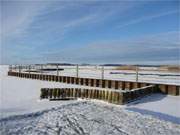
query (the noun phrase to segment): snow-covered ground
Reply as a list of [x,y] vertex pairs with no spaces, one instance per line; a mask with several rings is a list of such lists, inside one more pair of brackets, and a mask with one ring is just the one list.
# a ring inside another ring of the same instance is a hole
[[180,124],[180,96],[175,96],[159,94],[153,94],[131,103],[125,105],[127,110],[133,111],[138,113],[151,115],[160,118],[158,119],[163,119],[169,121]]
[[[38,80],[26,79],[16,77],[8,76],[7,77],[8,66],[1,66],[0,69],[0,80],[1,84],[0,91],[0,109],[1,115],[0,117],[5,117],[10,115],[19,114],[23,114],[28,112],[32,112],[44,109],[46,109],[53,106],[57,106],[61,104],[71,103],[68,101],[59,102],[53,101],[55,102],[50,102],[47,100],[41,100],[39,99],[40,95],[40,89],[43,88],[56,88],[54,87],[61,88],[91,88],[93,87],[74,85],[69,84],[54,82],[42,81]],[[77,102],[75,101],[70,101],[73,102]]]
[[1,121],[2,134],[14,134],[37,135],[54,135],[58,134],[65,135],[133,135],[180,135],[180,125],[174,124],[173,123],[157,119],[147,115],[141,115],[140,113],[136,113],[132,111],[128,111],[118,106],[108,105],[106,104],[83,101],[81,102],[65,105],[60,106],[52,109],[30,114],[19,116],[10,117],[2,120]]
[[[179,85],[180,83],[180,73],[163,72],[155,71],[139,71],[138,80],[141,82],[158,83],[171,84],[175,84]],[[136,81],[136,75],[135,71],[127,70],[120,70],[110,69],[108,68],[104,70],[104,79],[122,80],[131,81]],[[94,68],[81,68],[83,69],[79,69],[79,77],[92,78],[96,78],[101,79],[102,75],[102,72],[100,68],[98,69]],[[60,75],[69,76],[76,76],[76,69],[71,69],[65,68],[65,70],[64,71],[60,71]],[[56,72],[50,72],[47,74],[56,74]]]
[[20,78],[7,76],[7,66],[0,66],[0,79],[1,84],[0,91],[0,110],[1,114],[0,123],[1,123],[0,130],[0,134],[5,135],[12,135],[16,134],[33,135],[39,134],[43,135],[48,134],[48,135],[52,134],[53,135],[59,132],[64,135],[79,134],[86,134],[97,135],[112,134],[123,135],[127,134],[142,135],[140,134],[155,135],[159,134],[166,135],[180,135],[180,96],[168,96],[160,94],[155,94],[141,99],[129,104],[125,105],[114,105],[94,100],[54,101],[51,102],[47,100],[39,100],[40,88],[45,87],[83,87],[81,86],[59,83],[34,80]]

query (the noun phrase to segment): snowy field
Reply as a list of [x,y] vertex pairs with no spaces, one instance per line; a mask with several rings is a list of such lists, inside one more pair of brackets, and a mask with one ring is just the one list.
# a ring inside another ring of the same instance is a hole
[[180,96],[169,96],[158,94],[151,95],[126,105],[114,105],[94,100],[85,100],[63,101],[54,101],[50,102],[47,100],[39,100],[40,88],[45,87],[83,87],[81,86],[59,83],[25,79],[21,78],[7,76],[8,66],[0,66],[0,79],[1,84],[0,91],[0,110],[1,114],[0,123],[1,123],[0,130],[0,134],[5,135],[22,135],[20,134],[29,135],[54,135],[58,133],[62,135],[72,135],[76,134],[87,135],[129,135],[127,134],[139,135],[143,134],[148,135],[180,135]]
[[[8,66],[1,66],[0,69],[0,80],[1,84],[0,91],[0,99],[1,106],[0,104],[1,117],[5,117],[10,115],[27,113],[29,112],[36,111],[50,107],[54,106],[58,106],[61,102],[50,102],[47,100],[39,100],[40,94],[40,89],[43,88],[56,88],[54,87],[61,88],[90,88],[92,87],[75,85],[61,83],[44,81],[27,79],[19,78],[17,77],[7,76],[8,68]],[[70,102],[63,101],[62,103],[68,103]],[[73,102],[77,102],[75,101],[70,101]]]
[[[158,83],[171,84],[180,84],[180,73],[167,72],[155,71],[145,71],[141,70],[143,71],[139,71],[138,80],[140,82]],[[136,81],[136,73],[135,71],[127,70],[116,70],[116,67],[111,67],[104,67],[104,79],[122,80],[131,81]],[[101,67],[85,66],[80,66],[79,69],[79,77],[90,78],[96,78],[101,79],[102,75],[102,72]],[[76,67],[69,69],[69,67],[64,67],[65,70],[64,71],[60,71],[60,74],[66,76],[64,75],[71,76],[76,76]],[[56,72],[52,73],[53,72],[49,72],[49,74],[56,74]],[[150,69],[153,69],[153,67],[150,67]],[[144,69],[143,67],[142,69]]]

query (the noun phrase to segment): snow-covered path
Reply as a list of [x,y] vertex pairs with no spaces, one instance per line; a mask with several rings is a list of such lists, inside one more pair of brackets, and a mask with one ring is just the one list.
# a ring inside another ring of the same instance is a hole
[[58,133],[62,135],[133,135],[176,135],[180,135],[180,125],[175,124],[165,121],[160,120],[147,115],[143,115],[126,110],[118,106],[104,104],[102,103],[97,103],[85,101],[80,101],[76,103],[65,105],[59,107],[48,110],[27,115],[22,115],[22,116],[6,118],[1,120],[1,130],[3,135],[8,133],[8,135],[15,134],[22,135],[20,134],[33,135],[54,135]]

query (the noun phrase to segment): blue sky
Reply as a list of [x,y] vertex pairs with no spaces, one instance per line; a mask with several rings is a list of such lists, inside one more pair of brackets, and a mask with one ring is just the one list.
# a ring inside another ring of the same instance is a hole
[[180,55],[179,24],[179,16],[180,12],[179,7],[180,2],[171,0],[169,1],[148,1],[138,0],[124,1],[120,0],[112,1],[94,1],[70,0],[66,1],[50,0],[42,1],[44,0],[18,0],[20,1],[13,0],[5,1],[1,1],[1,54],[1,64],[16,64],[21,63],[25,64],[34,63],[59,62],[86,63],[100,64],[105,63],[139,64],[179,64]]

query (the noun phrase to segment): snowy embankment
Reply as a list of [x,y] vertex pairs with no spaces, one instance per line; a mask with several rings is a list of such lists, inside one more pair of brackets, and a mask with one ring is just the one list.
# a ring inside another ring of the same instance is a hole
[[176,135],[180,134],[180,125],[173,124],[169,122],[165,121],[159,120],[150,116],[145,115],[141,115],[141,114],[128,111],[118,106],[104,104],[102,103],[96,103],[84,101],[78,103],[63,105],[59,107],[48,110],[27,115],[12,117],[7,118],[0,121],[1,122],[2,134],[24,134],[28,135],[30,134],[35,135],[39,134],[46,135],[44,134],[53,135],[57,134],[68,135],[101,135],[142,135],[140,134],[149,135]]
[[50,134],[54,135],[55,133],[59,132],[66,135],[77,134],[90,134],[94,135],[97,134],[135,134],[139,135],[142,134],[153,134],[151,135],[163,134],[180,135],[180,97],[162,95],[160,94],[155,94],[136,101],[130,104],[122,106],[118,105],[114,105],[102,102],[81,100],[77,101],[56,101],[50,102],[47,100],[39,100],[40,88],[45,87],[81,87],[81,86],[59,83],[33,80],[7,76],[7,66],[1,66],[0,69],[1,73],[0,74],[1,83],[0,92],[0,106],[1,116],[0,121],[1,125],[0,128],[0,132],[2,135],[15,134],[23,134],[27,135],[32,134],[34,135],[39,134]]

